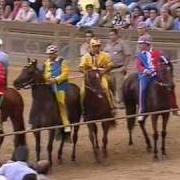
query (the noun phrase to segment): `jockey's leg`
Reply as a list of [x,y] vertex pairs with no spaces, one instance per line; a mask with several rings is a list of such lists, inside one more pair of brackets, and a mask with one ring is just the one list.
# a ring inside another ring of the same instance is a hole
[[56,93],[56,97],[58,101],[60,111],[61,119],[62,117],[62,122],[65,127],[65,129],[64,127],[65,132],[70,132],[71,130],[71,129],[68,125],[70,124],[68,118],[68,113],[65,101],[65,91],[57,91]]

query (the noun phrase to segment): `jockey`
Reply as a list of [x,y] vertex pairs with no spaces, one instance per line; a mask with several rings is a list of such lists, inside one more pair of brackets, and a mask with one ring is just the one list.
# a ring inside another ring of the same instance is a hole
[[65,91],[67,87],[68,77],[69,72],[69,68],[66,62],[62,57],[58,56],[58,50],[57,46],[53,45],[51,45],[47,47],[46,52],[49,56],[49,58],[45,61],[45,65],[44,76],[48,84],[52,85],[54,91],[56,96],[60,111],[62,120],[62,122],[65,127],[64,131],[67,133],[70,133],[71,129],[68,125],[69,125],[68,114],[65,101]]
[[[108,77],[107,72],[108,72],[112,69],[113,63],[109,54],[105,52],[101,51],[101,44],[100,40],[96,39],[91,39],[90,44],[90,52],[86,53],[83,57],[82,55],[81,61],[79,67],[80,67],[80,71],[84,73],[88,70],[91,69],[97,69],[102,70],[103,74],[102,79],[102,87],[103,87],[105,91],[110,105],[113,111],[114,105],[113,98],[111,93],[109,89],[108,82]],[[83,85],[82,92],[82,96],[81,100],[83,103],[85,92],[84,87]]]
[[[147,91],[150,83],[156,79],[156,70],[153,63],[152,58],[151,51],[150,53],[151,41],[145,36],[140,36],[138,40],[139,47],[139,51],[136,56],[136,64],[139,75],[139,85],[140,83],[139,92],[139,113],[145,113],[146,111],[146,101]],[[144,120],[144,116],[138,116],[138,121],[142,121]]]

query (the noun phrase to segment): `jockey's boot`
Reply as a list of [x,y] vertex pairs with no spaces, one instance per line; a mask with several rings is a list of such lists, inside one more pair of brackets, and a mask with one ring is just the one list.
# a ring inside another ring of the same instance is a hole
[[141,115],[137,117],[138,122],[142,122],[144,120],[144,116]]
[[180,116],[180,110],[176,110],[178,111],[173,111],[173,115],[176,116]]

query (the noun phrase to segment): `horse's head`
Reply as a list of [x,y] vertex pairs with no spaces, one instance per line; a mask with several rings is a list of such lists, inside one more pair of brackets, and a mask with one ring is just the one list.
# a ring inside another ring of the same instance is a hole
[[103,89],[101,83],[102,75],[100,70],[96,69],[94,70],[88,70],[85,75],[85,88],[86,88],[94,93],[100,98],[101,98],[103,93]]
[[18,89],[25,88],[27,88],[32,85],[38,83],[42,82],[42,74],[39,69],[38,70],[37,63],[38,63],[36,59],[34,60],[32,60],[28,58],[28,62],[27,63],[22,70],[20,74],[14,82],[14,86]]
[[163,56],[162,55],[159,63],[159,67],[157,71],[158,82],[161,83],[159,84],[169,89],[170,90],[172,90],[174,86],[173,77],[173,67],[172,63],[165,57]]

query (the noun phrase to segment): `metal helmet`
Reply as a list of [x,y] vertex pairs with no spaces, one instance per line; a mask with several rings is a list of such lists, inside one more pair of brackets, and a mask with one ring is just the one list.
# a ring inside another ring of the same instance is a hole
[[46,54],[54,54],[58,52],[59,50],[57,46],[55,45],[49,45],[46,49]]

